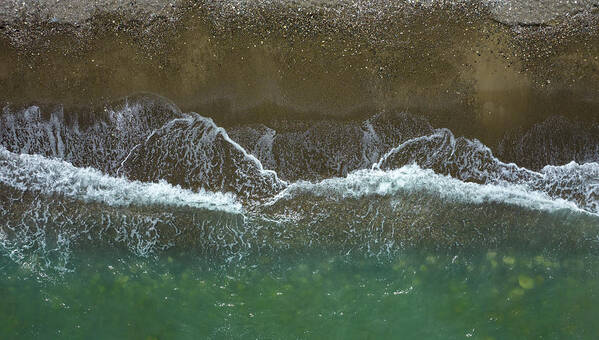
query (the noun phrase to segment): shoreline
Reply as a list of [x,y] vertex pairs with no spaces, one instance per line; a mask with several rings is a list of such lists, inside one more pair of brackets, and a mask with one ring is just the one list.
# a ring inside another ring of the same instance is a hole
[[[169,3],[148,0],[134,3],[129,14],[114,14],[124,2],[108,1],[63,11],[71,2],[50,11],[26,7],[13,23],[6,20],[6,8],[0,8],[3,23],[0,32],[0,102],[3,106],[20,107],[32,105],[63,106],[65,111],[94,110],[134,93],[152,92],[173,100],[183,111],[194,111],[213,118],[223,126],[244,122],[265,122],[283,119],[353,119],[367,117],[378,112],[405,111],[425,116],[437,127],[445,127],[493,146],[507,131],[520,127],[526,128],[557,114],[578,121],[599,122],[599,33],[596,29],[599,20],[594,3],[584,3],[590,9],[572,16],[560,6],[562,17],[539,13],[550,19],[536,25],[531,18],[523,25],[510,25],[500,22],[489,5],[440,2],[416,5],[405,2],[394,5],[381,1],[371,1],[360,8],[343,1],[336,6],[320,1],[249,5],[246,1],[226,2],[210,1],[192,4],[182,0]],[[51,13],[63,15],[63,19],[52,19]],[[97,11],[98,4],[105,4],[105,11]],[[139,5],[147,3],[147,12]]]

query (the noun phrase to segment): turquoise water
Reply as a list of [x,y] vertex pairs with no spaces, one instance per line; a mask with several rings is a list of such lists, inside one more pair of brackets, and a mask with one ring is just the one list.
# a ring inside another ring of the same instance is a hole
[[587,255],[556,255],[499,250],[493,250],[458,254],[411,251],[388,258],[331,255],[324,251],[308,251],[302,256],[269,256],[257,257],[232,264],[216,259],[201,259],[188,253],[174,253],[156,258],[142,258],[112,251],[93,250],[81,253],[74,257],[76,270],[48,276],[3,260],[0,284],[0,333],[11,339],[67,338],[103,339],[118,338],[141,339],[253,338],[268,339],[295,338],[368,339],[392,338],[417,339],[594,339],[599,332],[599,325],[595,319],[599,312],[599,257]]
[[300,132],[247,128],[228,132],[207,118],[195,113],[184,114],[170,104],[155,100],[132,101],[88,127],[63,124],[59,114],[46,121],[38,107],[0,117],[0,256],[0,339],[497,339],[596,339],[599,329],[599,221],[599,163],[572,163],[532,170],[494,158],[491,149],[476,140],[455,136],[452,131],[418,124],[408,115],[377,115],[359,124]]

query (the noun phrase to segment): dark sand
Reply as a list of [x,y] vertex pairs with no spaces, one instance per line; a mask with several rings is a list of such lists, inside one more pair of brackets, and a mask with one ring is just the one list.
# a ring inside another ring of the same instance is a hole
[[344,119],[369,116],[380,111],[404,110],[429,117],[434,125],[448,127],[457,133],[479,138],[493,146],[506,131],[540,122],[555,114],[577,120],[597,122],[599,114],[599,62],[598,1],[523,1],[471,3],[371,1],[367,2],[333,1],[277,1],[271,2],[239,1],[59,1],[41,0],[32,5],[10,0],[0,4],[0,102],[13,108],[34,104],[49,106],[63,105],[66,112],[88,110],[137,92],[153,92],[171,99],[185,111],[192,110],[213,118],[221,125],[285,118],[335,117]]

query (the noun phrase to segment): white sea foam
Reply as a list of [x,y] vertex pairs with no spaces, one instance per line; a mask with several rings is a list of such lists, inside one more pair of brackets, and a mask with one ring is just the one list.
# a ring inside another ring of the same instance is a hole
[[227,132],[224,128],[217,126],[211,118],[204,117],[197,115],[198,119],[202,120],[206,125],[210,126],[223,136],[224,139],[245,156],[245,158],[252,162],[257,168],[261,172],[269,175],[273,177],[278,182],[282,183],[283,185],[287,185],[288,183],[278,178],[277,174],[274,170],[265,169],[260,161],[253,155],[249,153],[240,145],[235,141],[230,138]]
[[373,165],[372,170],[385,170],[396,169],[409,164],[417,164],[423,168],[431,169],[440,174],[448,174],[462,181],[499,185],[522,185],[532,192],[542,192],[555,199],[562,199],[572,202],[582,209],[599,215],[599,163],[578,164],[574,162],[559,166],[547,166],[537,172],[519,166],[513,163],[505,163],[496,158],[488,147],[477,140],[472,140],[462,137],[456,138],[449,129],[438,129],[433,134],[411,139],[390,150],[379,162]]
[[510,184],[481,184],[461,181],[450,176],[437,174],[431,169],[423,169],[414,164],[404,166],[398,169],[384,171],[376,169],[368,170],[360,170],[350,173],[347,177],[326,179],[316,183],[301,181],[293,184],[280,193],[267,204],[273,204],[280,200],[289,200],[301,195],[321,197],[337,200],[349,198],[363,198],[371,196],[391,196],[402,193],[424,192],[436,195],[443,200],[454,201],[472,204],[499,203],[513,205],[534,210],[554,211],[566,209],[586,213],[590,213],[578,207],[575,203],[559,198],[553,198],[542,192],[531,190],[524,185]]
[[192,113],[182,118],[174,119],[150,134],[143,143],[136,147],[122,164],[121,172],[128,173],[128,177],[144,181],[152,181],[156,179],[164,179],[187,188],[204,188],[208,190],[233,192],[240,197],[254,199],[258,197],[271,196],[286,186],[286,182],[280,180],[274,171],[265,169],[259,160],[230,138],[224,129],[217,126],[211,119]]
[[89,202],[98,202],[114,206],[143,205],[161,205],[198,208],[239,213],[242,209],[241,205],[231,193],[216,193],[203,190],[196,192],[171,185],[163,181],[156,183],[146,183],[108,176],[93,168],[78,168],[65,161],[47,158],[39,155],[20,154],[12,153],[0,146],[0,183],[21,190],[32,190],[48,195],[56,194]]

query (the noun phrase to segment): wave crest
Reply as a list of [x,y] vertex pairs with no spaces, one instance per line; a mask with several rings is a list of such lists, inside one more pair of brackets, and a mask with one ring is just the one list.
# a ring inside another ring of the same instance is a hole
[[241,213],[241,206],[232,194],[214,193],[203,190],[195,192],[171,185],[163,181],[156,183],[146,183],[108,176],[93,168],[78,168],[64,161],[53,159],[49,159],[39,155],[14,154],[0,146],[0,183],[22,191],[34,191],[46,195],[58,195],[88,202],[98,202],[113,206],[146,205],[157,205],[186,207],[225,211],[233,213]]

